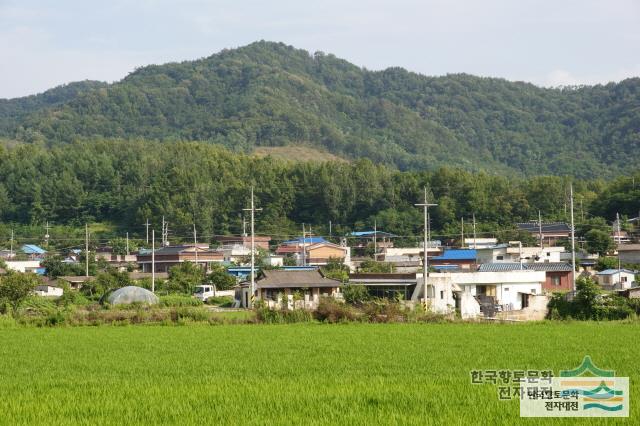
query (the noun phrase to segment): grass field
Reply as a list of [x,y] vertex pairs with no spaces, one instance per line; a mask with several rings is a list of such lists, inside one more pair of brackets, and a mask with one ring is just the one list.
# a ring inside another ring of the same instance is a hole
[[637,422],[640,404],[633,404],[633,396],[640,395],[638,362],[640,326],[629,323],[570,323],[490,324],[343,324],[146,326],[50,328],[0,328],[0,424],[230,424],[466,424],[604,424],[602,420],[565,419],[560,421],[520,419],[518,401],[499,402],[495,386],[470,384],[470,369],[566,369],[576,367],[587,353],[599,367],[615,369],[618,376],[630,376],[632,401],[630,424]]

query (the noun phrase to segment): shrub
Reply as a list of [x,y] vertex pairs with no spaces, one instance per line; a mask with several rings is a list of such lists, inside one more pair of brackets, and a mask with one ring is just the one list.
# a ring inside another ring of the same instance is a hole
[[211,297],[205,302],[209,305],[224,307],[229,307],[233,306],[233,302],[234,300],[232,297],[228,296],[218,296],[214,297]]
[[367,301],[370,300],[370,296],[365,286],[349,284],[342,287],[343,295],[346,302],[350,304],[358,305],[362,304]]
[[160,306],[167,307],[195,307],[202,306],[203,302],[200,300],[191,296],[174,294],[175,295],[168,295],[160,297]]
[[353,308],[330,297],[322,297],[315,312],[315,318],[320,321],[332,323],[350,321],[357,319],[357,316]]
[[294,310],[274,310],[263,306],[256,309],[256,317],[259,322],[270,324],[280,324],[289,323],[308,322],[313,321],[313,314],[309,311],[300,309]]

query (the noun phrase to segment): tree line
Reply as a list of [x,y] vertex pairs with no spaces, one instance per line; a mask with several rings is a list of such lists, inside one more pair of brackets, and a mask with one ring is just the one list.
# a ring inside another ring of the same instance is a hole
[[243,209],[248,207],[250,190],[254,187],[257,206],[264,209],[256,215],[258,232],[282,239],[301,234],[301,223],[309,224],[317,235],[329,235],[329,221],[333,236],[343,235],[352,230],[371,229],[375,220],[380,229],[402,236],[419,236],[422,231],[422,211],[413,205],[424,198],[423,188],[427,188],[429,199],[439,205],[430,210],[433,235],[454,238],[461,234],[461,217],[467,222],[466,235],[471,233],[470,222],[475,216],[478,235],[512,229],[515,223],[538,219],[539,210],[546,222],[568,220],[569,185],[574,184],[576,222],[581,235],[593,229],[608,231],[616,213],[635,218],[640,207],[640,173],[609,181],[550,176],[525,178],[507,177],[483,172],[475,173],[453,168],[440,168],[434,171],[401,172],[364,159],[351,162],[289,162],[268,157],[260,158],[232,152],[217,145],[193,142],[166,143],[140,140],[101,140],[93,139],[48,147],[37,144],[22,144],[0,148],[0,230],[6,246],[10,227],[21,226],[31,231],[48,223],[76,228],[70,236],[82,242],[84,223],[110,223],[116,231],[128,230],[132,237],[145,238],[144,222],[148,219],[159,236],[162,217],[168,220],[172,237],[190,240],[194,222],[201,236],[242,233],[243,227]]

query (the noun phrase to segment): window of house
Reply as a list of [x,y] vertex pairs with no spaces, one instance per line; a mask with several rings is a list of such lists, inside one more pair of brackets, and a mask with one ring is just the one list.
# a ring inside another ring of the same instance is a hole
[[529,291],[533,294],[536,294],[536,289],[531,289],[531,291]]
[[506,292],[509,291],[509,287],[506,287],[502,290]]
[[621,282],[627,282],[627,277],[621,277]]
[[552,255],[550,254],[552,253],[548,252],[546,253],[547,257],[550,257]]
[[502,260],[504,259],[503,255],[497,255],[496,258],[498,260]]
[[559,286],[560,284],[560,277],[558,276],[553,276],[552,279],[552,284],[555,286]]
[[443,299],[444,299],[444,291],[440,291],[440,298]]

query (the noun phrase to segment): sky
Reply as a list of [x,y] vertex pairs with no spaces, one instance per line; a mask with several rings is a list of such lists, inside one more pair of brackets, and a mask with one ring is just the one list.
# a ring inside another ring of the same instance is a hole
[[113,82],[123,78],[137,67],[205,57],[224,49],[242,46],[258,40],[278,41],[308,50],[330,53],[373,71],[396,65],[427,75],[442,75],[459,72],[531,82],[544,87],[606,83],[640,75],[640,0],[266,0],[47,0],[0,0],[0,99],[35,94],[64,83],[87,79]]

